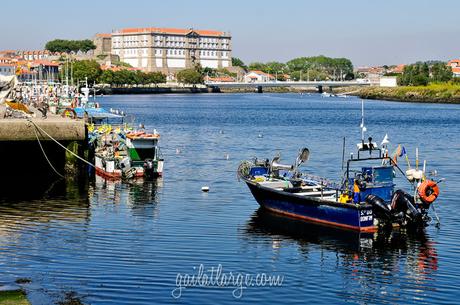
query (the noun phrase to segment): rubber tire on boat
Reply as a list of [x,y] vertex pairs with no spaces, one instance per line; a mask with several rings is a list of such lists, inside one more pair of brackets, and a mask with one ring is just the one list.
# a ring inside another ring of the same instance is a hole
[[[63,111],[62,116],[63,117],[69,117],[72,119],[76,119],[77,117],[77,115],[74,109],[70,108],[67,108]],[[70,116],[69,115],[70,113]]]

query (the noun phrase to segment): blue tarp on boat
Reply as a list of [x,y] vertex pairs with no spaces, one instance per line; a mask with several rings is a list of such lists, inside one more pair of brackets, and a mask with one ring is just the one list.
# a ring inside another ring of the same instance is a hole
[[78,118],[83,118],[86,112],[89,118],[101,120],[101,119],[118,118],[123,118],[123,116],[109,112],[103,108],[90,108],[76,107],[74,109],[76,113]]

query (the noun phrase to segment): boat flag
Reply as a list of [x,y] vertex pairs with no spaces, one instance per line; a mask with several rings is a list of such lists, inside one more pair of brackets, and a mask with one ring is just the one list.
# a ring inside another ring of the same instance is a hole
[[399,157],[404,157],[402,156],[406,155],[406,151],[404,146],[402,146],[401,153],[400,151]]
[[401,155],[402,153],[402,148],[401,144],[398,144],[397,148],[396,149],[392,154],[392,159],[395,164],[397,164],[397,160],[398,156],[403,156]]

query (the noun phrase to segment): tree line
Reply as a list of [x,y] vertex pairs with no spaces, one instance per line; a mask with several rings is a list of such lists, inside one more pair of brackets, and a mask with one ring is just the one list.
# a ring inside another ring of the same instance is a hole
[[[84,80],[87,78],[89,83],[99,83],[113,85],[141,85],[165,83],[166,81],[166,76],[160,72],[144,72],[137,70],[131,70],[124,68],[115,71],[109,70],[102,70],[99,64],[94,60],[80,60],[72,63],[72,78],[80,80]],[[65,74],[63,69],[61,69],[61,79],[65,79]]]
[[402,86],[425,86],[432,82],[447,82],[453,80],[453,75],[451,67],[447,66],[445,62],[417,62],[417,63],[405,66],[402,74],[398,78],[398,84]]
[[332,79],[337,80],[354,78],[352,62],[346,58],[333,58],[321,55],[320,56],[308,57],[300,57],[289,60],[285,63],[274,61],[264,63],[262,62],[253,62],[246,66],[241,59],[234,57],[232,60],[232,66],[238,66],[246,70],[259,70],[274,75],[278,74],[279,81],[283,79],[283,74],[288,74],[294,80],[303,80],[312,79],[321,80]]

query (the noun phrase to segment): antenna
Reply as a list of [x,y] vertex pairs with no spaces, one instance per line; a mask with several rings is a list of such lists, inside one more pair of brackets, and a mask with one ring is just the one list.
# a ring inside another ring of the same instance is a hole
[[365,100],[361,99],[361,104],[362,108],[361,123],[360,127],[361,129],[361,135],[362,143],[364,143],[364,134],[367,130],[367,129],[364,124],[364,101]]

